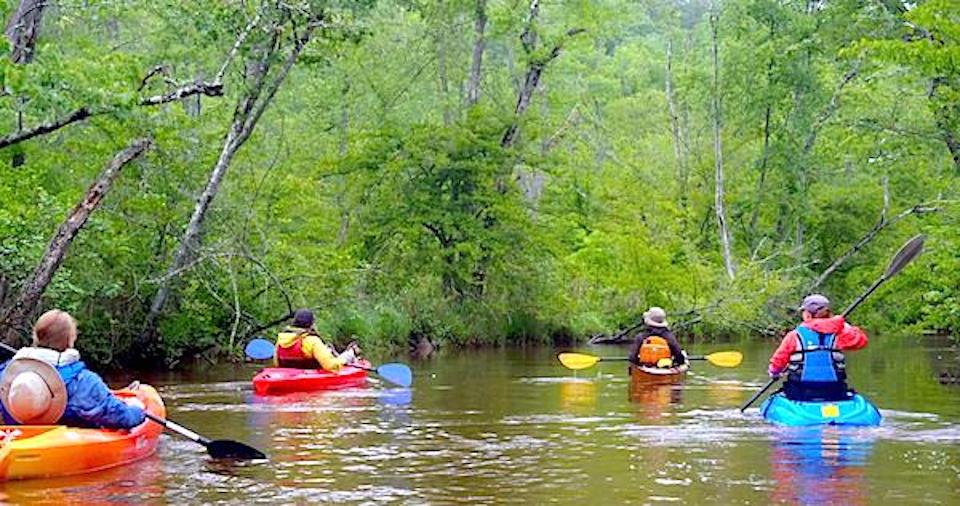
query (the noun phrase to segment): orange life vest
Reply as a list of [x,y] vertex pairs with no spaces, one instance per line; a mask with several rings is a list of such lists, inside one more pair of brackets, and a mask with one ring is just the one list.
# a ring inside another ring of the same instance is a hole
[[643,342],[639,350],[638,357],[638,362],[643,365],[656,366],[660,360],[665,358],[669,359],[673,356],[666,340],[659,336],[648,336]]

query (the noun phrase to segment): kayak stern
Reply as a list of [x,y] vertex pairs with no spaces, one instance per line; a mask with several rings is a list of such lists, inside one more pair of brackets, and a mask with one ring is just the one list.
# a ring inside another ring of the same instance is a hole
[[881,423],[882,417],[876,407],[868,400],[860,394],[854,394],[851,400],[826,402],[812,402],[794,401],[787,399],[781,392],[767,398],[760,407],[760,411],[763,417],[772,423],[789,426],[832,425],[877,426]]

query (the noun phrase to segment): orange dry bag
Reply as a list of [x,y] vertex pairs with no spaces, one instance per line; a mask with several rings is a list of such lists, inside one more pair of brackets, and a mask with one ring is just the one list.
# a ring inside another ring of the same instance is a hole
[[657,336],[650,336],[645,338],[640,348],[638,355],[638,362],[643,365],[656,366],[661,359],[670,359],[672,355],[667,342],[664,338]]

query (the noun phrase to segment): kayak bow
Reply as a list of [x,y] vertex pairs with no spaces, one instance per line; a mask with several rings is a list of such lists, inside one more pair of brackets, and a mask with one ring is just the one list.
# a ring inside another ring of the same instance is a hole
[[[367,370],[357,367],[345,366],[339,372],[334,373],[319,369],[272,368],[264,368],[253,379],[254,392],[258,395],[276,395],[280,394],[338,389],[365,385],[367,378]],[[369,363],[361,360],[360,364],[364,367],[370,367]]]
[[[157,447],[162,427],[148,420],[138,426],[128,430],[90,429],[69,427],[62,425],[43,426],[29,425],[0,425],[0,481],[58,477],[86,473],[124,465],[144,458],[154,453]],[[161,417],[165,416],[164,404],[155,389],[147,385],[140,385],[135,391],[121,390],[113,392],[120,399],[138,398],[145,406],[148,412]]]

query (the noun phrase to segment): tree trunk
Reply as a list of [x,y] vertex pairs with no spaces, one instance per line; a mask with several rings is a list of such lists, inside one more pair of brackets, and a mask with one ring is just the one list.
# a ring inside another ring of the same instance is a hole
[[485,9],[486,5],[486,0],[477,0],[476,4],[475,39],[473,47],[471,64],[467,90],[466,103],[467,107],[473,106],[479,101],[482,60],[485,44],[484,34],[487,18]]
[[[42,22],[44,11],[48,4],[48,0],[21,0],[17,8],[6,27],[5,33],[10,43],[11,49],[10,58],[13,63],[19,65],[29,64],[33,59],[37,40]],[[16,101],[17,113],[17,132],[21,132],[23,128],[23,111],[26,102],[23,97],[18,97]],[[24,153],[17,151],[12,158],[11,165],[15,167],[22,166],[25,162]]]
[[452,122],[452,115],[448,98],[449,96],[449,85],[447,73],[447,54],[445,44],[444,35],[442,31],[436,35],[437,59],[437,66],[439,85],[439,89],[442,105],[443,124],[449,126]]
[[539,0],[532,0],[527,22],[521,36],[522,45],[530,60],[523,83],[518,94],[518,98],[513,122],[506,130],[501,140],[501,147],[506,148],[512,147],[516,140],[519,133],[519,120],[529,107],[533,94],[536,90],[543,72],[547,65],[559,55],[566,39],[584,31],[583,29],[571,29],[566,32],[565,36],[559,40],[545,56],[536,56],[538,37],[535,24],[539,13]]
[[960,133],[956,132],[951,126],[951,115],[960,116],[960,107],[953,103],[936,104],[939,98],[937,94],[938,89],[945,84],[945,79],[941,77],[937,77],[932,80],[928,97],[933,104],[935,121],[947,148],[954,162],[957,172],[960,173]]
[[760,160],[758,164],[758,178],[752,211],[748,230],[750,235],[749,239],[752,249],[754,242],[761,204],[765,193],[765,185],[769,160],[770,146],[772,105],[768,103],[765,109],[763,136],[763,146]]
[[715,9],[710,15],[710,20],[712,35],[713,75],[713,99],[715,167],[715,211],[718,224],[721,245],[725,268],[728,276],[731,280],[735,278],[735,268],[731,247],[732,239],[727,220],[725,208],[724,179],[721,136],[722,132],[722,123],[719,78],[719,50],[718,29],[719,15]]
[[15,12],[8,23],[5,32],[11,47],[10,59],[15,64],[29,64],[33,59],[37,40],[45,8],[50,4],[49,0],[21,0]]
[[273,31],[272,37],[260,47],[261,57],[251,65],[247,76],[248,86],[238,102],[234,114],[232,124],[225,138],[220,155],[211,172],[204,190],[200,196],[167,273],[161,281],[146,318],[141,338],[147,344],[155,344],[160,338],[157,329],[158,320],[173,290],[172,282],[189,267],[201,238],[202,227],[208,211],[237,152],[249,138],[261,116],[269,105],[311,36],[315,25],[309,25],[295,42],[281,68],[272,80],[267,79],[271,67],[270,63],[278,50],[277,45],[279,27]]
[[677,166],[678,198],[678,204],[684,217],[686,216],[686,211],[688,198],[687,194],[688,176],[680,123],[673,86],[672,71],[672,40],[668,40],[666,51],[665,91],[668,108],[675,158]]
[[815,291],[848,260],[858,253],[883,230],[912,215],[918,216],[929,213],[940,211],[943,205],[957,203],[956,201],[942,200],[934,200],[929,202],[919,203],[902,211],[891,218],[887,220],[888,204],[888,196],[885,192],[884,199],[884,207],[877,223],[868,231],[852,246],[835,260],[821,273],[807,289],[807,294]]
[[19,337],[29,331],[29,321],[36,312],[40,299],[64,260],[73,241],[90,216],[98,207],[125,165],[141,156],[151,146],[151,139],[139,139],[114,156],[88,190],[83,199],[73,208],[52,239],[36,269],[21,291],[19,297],[0,321],[0,336],[7,344],[17,344]]

